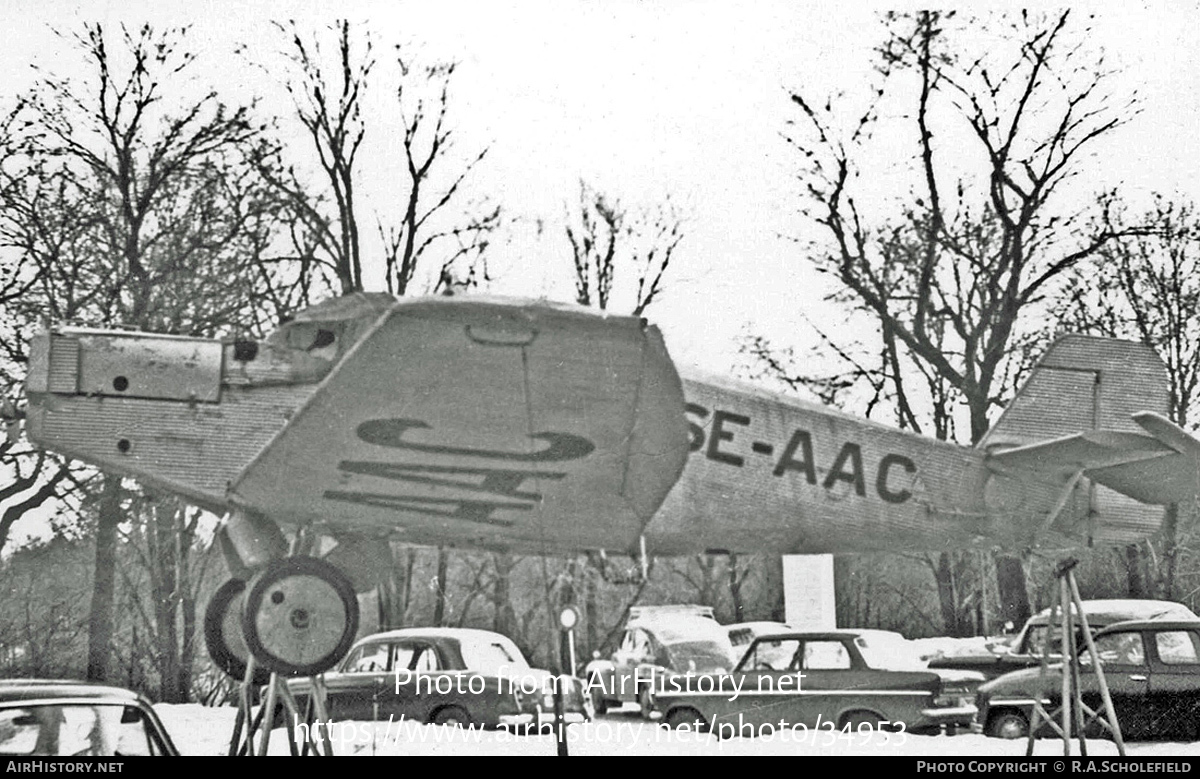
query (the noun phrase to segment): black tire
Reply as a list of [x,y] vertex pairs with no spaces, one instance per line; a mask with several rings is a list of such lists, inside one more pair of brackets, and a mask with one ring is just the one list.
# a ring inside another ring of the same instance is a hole
[[[880,731],[883,718],[873,712],[861,710],[849,712],[843,715],[839,722],[839,730],[844,730],[848,728],[851,733]],[[869,724],[870,728],[862,727]]]
[[707,721],[696,709],[689,707],[678,707],[670,710],[663,721],[669,729],[676,730],[686,726],[693,732],[705,732],[709,730]]
[[986,732],[989,737],[1008,739],[1028,738],[1029,724],[1027,717],[1022,712],[1013,710],[1002,710],[991,715],[988,722]]
[[266,669],[286,676],[311,676],[327,671],[343,658],[354,641],[359,621],[359,609],[353,586],[347,577],[331,564],[313,557],[290,557],[273,561],[250,581],[246,596],[242,624],[246,645],[257,661]]
[[649,720],[654,710],[654,696],[652,687],[649,685],[644,685],[639,690],[637,698],[640,714],[643,719]]
[[436,711],[431,718],[430,723],[438,725],[458,725],[466,728],[472,724],[472,720],[468,712],[460,706],[450,705],[442,708]]
[[[239,683],[244,681],[249,654],[242,628],[242,616],[243,596],[246,586],[246,581],[234,578],[227,581],[215,592],[205,611],[203,630],[206,646],[210,657],[216,666]],[[266,685],[270,679],[270,670],[257,665],[251,682],[257,686]]]
[[603,697],[604,691],[604,687],[601,683],[601,679],[598,675],[594,674],[589,677],[588,686],[588,695],[591,699],[594,712],[596,716],[605,714],[608,710],[610,702]]

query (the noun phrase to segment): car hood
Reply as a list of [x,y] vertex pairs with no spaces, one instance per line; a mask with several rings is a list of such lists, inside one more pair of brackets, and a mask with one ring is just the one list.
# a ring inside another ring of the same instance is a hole
[[1048,665],[1045,672],[1038,666],[1010,672],[982,685],[979,689],[980,694],[992,696],[998,695],[1029,694],[1051,688],[1057,688],[1061,683],[1061,664]]
[[941,679],[943,684],[960,686],[973,684],[978,685],[984,683],[987,677],[983,674],[977,671],[960,669],[942,668],[928,668],[928,670],[937,674]]

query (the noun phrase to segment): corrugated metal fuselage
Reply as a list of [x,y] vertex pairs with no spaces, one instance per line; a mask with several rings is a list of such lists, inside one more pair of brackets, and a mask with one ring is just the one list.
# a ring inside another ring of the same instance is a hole
[[[1058,472],[1039,478],[990,470],[984,451],[941,442],[722,379],[677,374],[655,329],[633,317],[609,317],[562,307],[489,300],[386,301],[365,299],[301,317],[260,347],[128,333],[62,329],[40,336],[31,352],[29,435],[43,446],[139,479],[215,511],[239,510],[265,516],[286,527],[306,524],[329,533],[392,538],[406,542],[559,554],[583,550],[634,551],[642,539],[651,554],[681,554],[712,550],[783,553],[930,550],[984,546],[1026,547],[1036,540],[1067,544],[1089,537],[1118,542],[1152,532],[1162,510],[1099,493],[1084,481],[1069,487]],[[1096,399],[1091,383],[1083,382],[1081,398],[1057,398],[1071,413]],[[1105,523],[1107,505],[1130,522]]]

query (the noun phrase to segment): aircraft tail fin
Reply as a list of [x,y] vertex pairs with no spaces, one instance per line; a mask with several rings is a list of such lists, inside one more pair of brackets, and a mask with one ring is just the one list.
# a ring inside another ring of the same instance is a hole
[[1066,335],[1056,340],[1033,369],[1028,379],[979,446],[988,451],[1066,436],[1088,430],[1101,430],[1143,433],[1143,429],[1133,421],[1132,414],[1148,411],[1168,414],[1168,384],[1164,365],[1152,348],[1136,342],[1082,335]]
[[[1081,475],[1097,485],[1082,511],[1070,510],[1048,517],[1045,529],[1104,543],[1124,543],[1150,535],[1158,529],[1164,514],[1160,504],[1170,502],[1166,491],[1155,485],[1159,475],[1188,470],[1189,464],[1142,423],[1143,418],[1167,414],[1169,399],[1165,366],[1152,348],[1135,342],[1081,335],[1067,335],[1054,341],[1001,417],[978,445],[988,453],[989,466],[998,473],[1020,474],[1072,490]],[[1086,519],[1087,528],[1077,525]]]

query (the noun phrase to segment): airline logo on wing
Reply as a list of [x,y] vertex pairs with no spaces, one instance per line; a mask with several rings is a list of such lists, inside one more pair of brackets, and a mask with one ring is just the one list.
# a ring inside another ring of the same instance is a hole
[[534,480],[562,480],[567,472],[503,466],[509,463],[549,464],[583,459],[595,449],[594,443],[584,437],[570,433],[546,432],[533,434],[528,438],[542,445],[527,452],[493,450],[422,443],[405,440],[405,434],[411,430],[431,429],[421,420],[395,418],[369,420],[357,426],[356,436],[365,443],[396,450],[446,456],[475,458],[499,462],[498,466],[408,464],[389,462],[344,460],[337,467],[343,473],[369,475],[404,483],[425,485],[480,497],[445,497],[331,490],[324,491],[324,498],[379,508],[407,511],[502,527],[511,526],[514,522],[494,516],[500,510],[530,511],[543,497],[525,485]]

